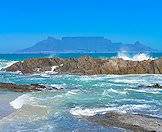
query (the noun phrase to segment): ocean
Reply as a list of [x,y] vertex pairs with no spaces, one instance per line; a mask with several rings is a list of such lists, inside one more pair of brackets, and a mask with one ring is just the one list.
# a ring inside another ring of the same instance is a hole
[[[162,118],[162,90],[158,89],[140,88],[139,85],[149,85],[157,83],[162,84],[162,75],[147,75],[149,74],[141,75],[93,75],[89,76],[73,75],[49,75],[44,73],[40,74],[26,75],[2,71],[0,73],[0,82],[23,84],[32,84],[37,83],[52,86],[59,88],[63,88],[65,90],[57,91],[54,90],[50,91],[46,91],[27,93],[19,93],[1,90],[0,93],[0,131],[11,132],[27,132],[31,131],[35,132],[39,131],[58,132],[66,132],[99,131],[108,132],[106,131],[120,132],[125,131],[124,129],[112,127],[109,128],[98,125],[81,118],[83,116],[91,116],[97,114],[103,114],[109,111],[113,111],[125,113],[148,115],[154,117]],[[31,58],[39,58],[46,57],[50,58],[54,57],[69,58],[77,58],[83,56],[90,56],[101,59],[114,58],[122,58],[128,60],[134,60],[157,59],[161,57],[162,53],[139,54],[113,53],[101,54],[94,54],[0,54],[0,70],[16,62]]]

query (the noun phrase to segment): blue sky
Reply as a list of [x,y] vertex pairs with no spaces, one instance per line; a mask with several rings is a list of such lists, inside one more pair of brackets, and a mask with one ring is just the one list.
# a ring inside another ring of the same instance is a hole
[[0,52],[6,52],[24,48],[28,47],[32,45],[36,42],[40,40],[44,39],[48,36],[54,36],[58,37],[65,36],[104,36],[110,39],[114,42],[133,43],[138,40],[144,43],[149,46],[162,50],[162,0],[4,0],[0,0]]

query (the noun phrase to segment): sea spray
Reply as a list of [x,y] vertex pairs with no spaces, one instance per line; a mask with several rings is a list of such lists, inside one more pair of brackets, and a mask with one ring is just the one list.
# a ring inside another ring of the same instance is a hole
[[6,68],[17,62],[18,61],[14,61],[1,59],[0,62],[0,70],[3,70],[1,69]]
[[122,58],[120,59],[126,60],[139,61],[149,60],[153,60],[156,59],[152,57],[148,54],[144,53],[140,53],[133,55],[129,55],[127,52],[123,51],[122,52],[118,52],[117,57],[118,58]]

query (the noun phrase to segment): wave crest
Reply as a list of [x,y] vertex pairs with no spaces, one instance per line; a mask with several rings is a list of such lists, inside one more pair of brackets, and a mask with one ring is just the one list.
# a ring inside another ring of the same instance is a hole
[[139,53],[132,56],[128,54],[126,53],[128,52],[123,52],[125,51],[121,52],[118,52],[117,58],[120,58],[126,60],[139,61],[149,60],[153,60],[156,59],[152,57],[148,54],[144,53]]
[[115,107],[99,108],[87,108],[83,109],[79,107],[72,108],[70,111],[71,114],[75,116],[93,116],[97,114],[105,114],[107,112],[113,111],[121,113],[125,113],[130,112],[134,113],[136,111],[144,110],[149,109],[150,111],[151,106],[147,104],[132,104],[128,105],[124,105],[116,107],[115,105]]
[[6,68],[17,62],[18,61],[5,60],[0,60],[0,70],[3,70],[1,69]]
[[24,94],[18,97],[14,100],[11,102],[10,103],[11,106],[15,109],[19,109],[25,104],[30,104],[34,102],[32,96],[31,98],[28,94]]

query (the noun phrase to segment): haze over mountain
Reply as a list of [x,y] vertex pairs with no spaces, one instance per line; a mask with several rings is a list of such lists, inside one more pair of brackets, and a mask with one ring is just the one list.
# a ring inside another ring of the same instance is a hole
[[138,41],[133,44],[114,43],[110,40],[103,37],[62,37],[61,39],[57,39],[52,37],[49,37],[45,40],[43,40],[37,43],[33,46],[26,49],[24,49],[20,51],[17,52],[22,53],[62,53],[106,53],[122,51],[133,52],[154,52],[158,51],[142,44]]

